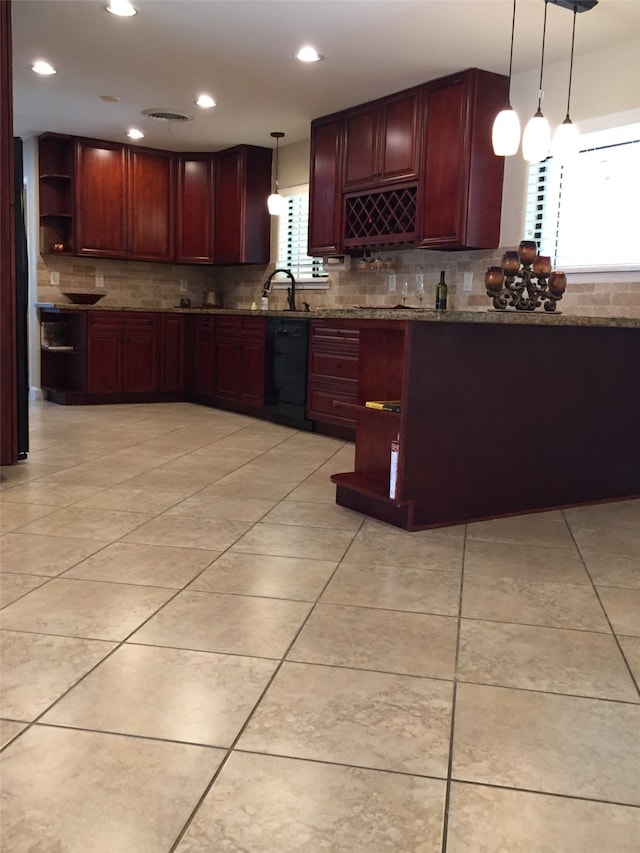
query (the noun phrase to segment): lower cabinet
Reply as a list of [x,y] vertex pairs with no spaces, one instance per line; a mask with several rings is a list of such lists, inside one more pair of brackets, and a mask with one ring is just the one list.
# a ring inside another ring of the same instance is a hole
[[214,334],[215,324],[213,315],[208,314],[203,316],[190,315],[188,326],[189,331],[188,354],[188,374],[186,386],[189,393],[195,396],[196,400],[202,402],[211,402],[214,394],[214,373],[215,361]]
[[92,393],[124,393],[129,394],[154,393],[159,389],[158,376],[158,336],[159,315],[154,313],[104,312],[91,312],[88,317],[87,344],[87,392]]
[[178,314],[162,314],[160,321],[160,387],[163,392],[184,392],[186,388],[185,349],[185,331],[186,319],[184,315]]
[[216,365],[214,391],[214,395],[217,400],[237,403],[258,408],[264,406],[265,386],[265,371],[264,358],[266,327],[264,318],[240,316],[219,316],[215,317],[215,359]]
[[349,405],[357,403],[358,379],[359,342],[360,331],[357,325],[347,320],[326,319],[310,321],[307,399],[307,417],[315,422],[322,430],[336,432],[336,426],[342,430],[341,435],[352,437],[355,426],[355,415]]

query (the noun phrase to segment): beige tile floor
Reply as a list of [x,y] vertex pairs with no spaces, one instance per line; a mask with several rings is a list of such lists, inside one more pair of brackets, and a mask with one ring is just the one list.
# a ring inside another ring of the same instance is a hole
[[190,405],[67,407],[38,402],[31,410],[32,450],[27,461],[1,471],[1,847],[7,853],[166,853],[365,851],[369,853],[639,853],[640,835],[640,499],[409,534],[336,506],[329,473],[353,467],[353,445],[233,414]]

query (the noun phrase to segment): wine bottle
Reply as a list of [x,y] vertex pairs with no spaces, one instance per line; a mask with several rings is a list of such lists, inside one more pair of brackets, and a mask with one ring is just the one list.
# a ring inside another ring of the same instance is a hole
[[435,310],[446,310],[447,306],[447,295],[448,289],[445,280],[445,271],[441,271],[439,283],[437,284],[436,291]]

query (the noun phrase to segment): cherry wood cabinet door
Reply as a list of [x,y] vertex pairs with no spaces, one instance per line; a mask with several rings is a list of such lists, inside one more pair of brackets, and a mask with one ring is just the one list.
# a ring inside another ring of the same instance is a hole
[[228,399],[235,400],[238,395],[240,350],[240,344],[233,339],[215,340],[215,347],[216,375],[214,389],[214,395]]
[[347,111],[345,121],[345,146],[344,189],[349,190],[362,187],[375,186],[401,181],[415,180],[418,174],[420,143],[420,117],[421,109],[420,88],[418,87]]
[[491,144],[491,127],[493,118],[505,104],[508,82],[504,76],[473,69],[424,86],[426,116],[422,175],[419,190],[420,220],[418,226],[421,237],[418,246],[422,248],[496,248],[499,242],[504,158],[495,156]]
[[177,154],[176,243],[175,260],[181,263],[212,263],[214,247],[214,175],[215,155],[208,153],[201,154]]
[[348,111],[345,120],[345,149],[344,188],[348,189],[375,184],[377,175],[377,132],[379,117],[379,106],[377,102],[373,105],[368,105]]
[[76,254],[121,258],[128,257],[127,147],[121,144],[85,139],[80,139],[77,144],[76,157],[76,178],[75,182],[76,196],[75,216],[76,222]]
[[163,314],[161,318],[160,347],[160,390],[165,391],[184,391],[186,386],[185,353],[185,316],[180,314]]
[[188,389],[193,393],[202,397],[211,398],[214,393],[215,367],[214,334],[214,318],[212,314],[205,317],[195,317],[190,324],[191,350],[190,367],[188,379]]
[[244,342],[241,346],[241,356],[240,363],[238,397],[240,401],[260,406],[264,405],[265,391],[265,345],[263,340],[259,342]]
[[158,338],[154,331],[148,331],[133,329],[124,332],[123,392],[152,392],[157,390],[157,348]]
[[90,330],[88,338],[87,379],[87,391],[95,393],[105,393],[122,391],[123,384],[123,360],[124,350],[122,333],[118,328],[111,329]]
[[173,156],[171,152],[157,150],[129,148],[129,244],[130,256],[134,259],[147,260],[170,261],[173,257],[173,241],[174,229]]
[[344,116],[340,114],[314,121],[311,125],[311,143],[310,166],[308,247],[308,253],[311,257],[342,252],[342,161],[344,122]]
[[378,171],[377,180],[379,184],[391,182],[415,180],[418,176],[421,135],[421,106],[420,89],[417,88],[385,99],[382,106],[381,113],[378,148]]
[[266,203],[271,188],[271,149],[243,145],[217,153],[216,159],[214,261],[219,264],[253,263],[257,264],[268,263],[270,258],[270,219]]

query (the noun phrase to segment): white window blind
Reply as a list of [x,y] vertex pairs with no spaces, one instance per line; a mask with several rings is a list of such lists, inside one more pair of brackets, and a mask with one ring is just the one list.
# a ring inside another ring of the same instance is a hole
[[525,231],[527,239],[536,240],[541,254],[550,255],[554,266],[559,269],[596,271],[640,269],[640,206],[640,122],[582,135],[580,152],[570,163],[561,164],[551,156],[541,163],[532,164],[529,171]]
[[282,191],[282,195],[286,197],[287,205],[286,213],[279,218],[278,262],[276,267],[290,269],[297,281],[311,281],[326,280],[328,276],[324,273],[322,258],[313,258],[307,255],[308,237],[308,209],[309,203],[308,192],[303,192],[287,195],[286,191]]

